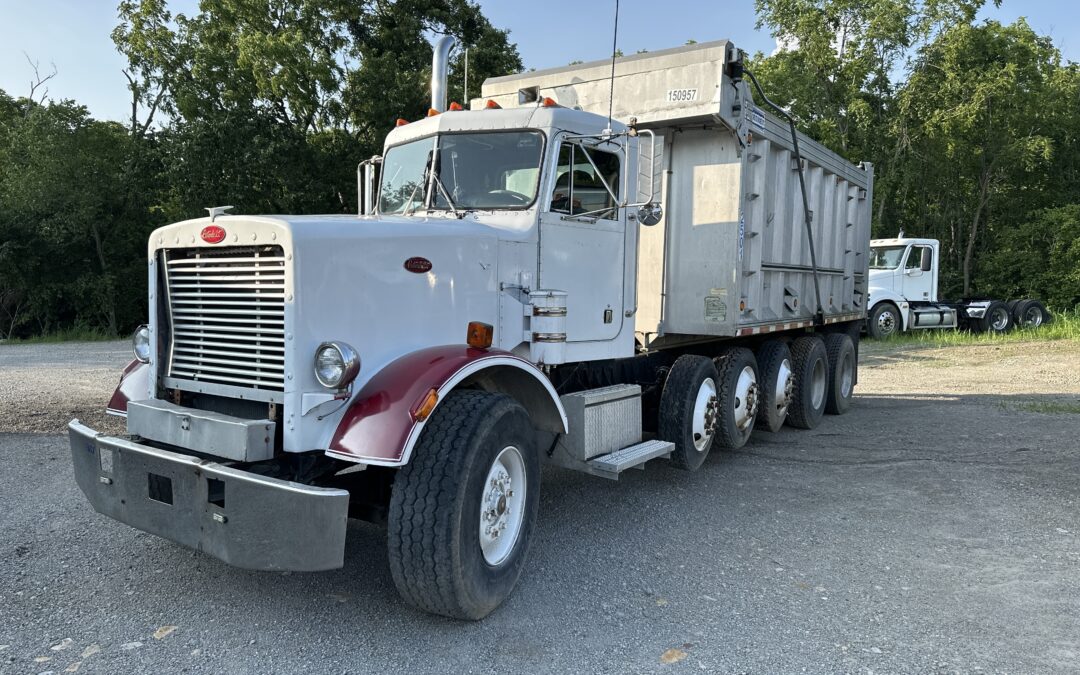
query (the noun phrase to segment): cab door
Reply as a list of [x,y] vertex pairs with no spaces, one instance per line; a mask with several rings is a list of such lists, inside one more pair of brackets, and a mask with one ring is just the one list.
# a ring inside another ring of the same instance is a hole
[[618,206],[623,199],[625,154],[618,143],[611,141],[598,144],[592,141],[564,137],[560,138],[554,177],[540,216],[539,288],[565,291],[567,295],[566,335],[569,343],[616,339],[621,331],[623,319],[625,237],[625,210]]
[[934,251],[932,247],[927,245],[913,245],[909,248],[903,271],[903,295],[910,301],[934,301],[934,283],[936,276],[933,271],[933,261]]

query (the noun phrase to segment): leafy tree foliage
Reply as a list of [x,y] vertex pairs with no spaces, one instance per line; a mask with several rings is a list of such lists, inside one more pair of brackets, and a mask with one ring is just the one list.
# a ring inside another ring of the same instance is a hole
[[[125,333],[145,316],[145,240],[162,223],[197,217],[207,205],[234,204],[240,212],[354,212],[356,163],[378,151],[396,118],[417,119],[427,112],[432,42],[440,35],[453,35],[460,41],[451,63],[449,99],[465,103],[487,77],[522,71],[521,60],[506,31],[493,27],[472,0],[202,0],[195,15],[171,14],[167,0],[120,0],[113,40],[126,59],[132,111],[123,123],[95,120],[75,101],[43,101],[43,86],[21,99],[0,91],[0,338],[81,326]],[[943,289],[947,295],[1037,296],[1060,308],[1080,304],[1080,66],[1064,62],[1050,41],[1023,23],[974,22],[986,0],[755,0],[760,24],[770,29],[785,48],[751,59],[751,67],[773,99],[793,110],[803,130],[852,160],[875,163],[874,226],[878,235],[904,231],[943,240]]]
[[94,120],[74,101],[46,102],[0,93],[0,338],[78,327],[100,328],[114,335],[129,330],[145,317],[145,243],[150,232],[161,224],[200,216],[204,207],[231,203],[241,212],[356,212],[355,173],[358,162],[378,151],[397,117],[418,118],[426,114],[432,38],[447,33],[460,41],[451,69],[450,98],[464,100],[464,49],[468,47],[470,92],[476,96],[483,78],[521,70],[521,61],[506,32],[493,27],[473,1],[458,0],[202,0],[195,15],[171,14],[166,0],[120,0],[113,40],[127,61],[132,114],[123,124]]

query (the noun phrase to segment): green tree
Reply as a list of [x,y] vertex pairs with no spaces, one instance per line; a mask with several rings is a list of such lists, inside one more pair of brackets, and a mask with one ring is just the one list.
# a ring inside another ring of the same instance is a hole
[[1053,129],[1057,126],[1049,103],[1058,95],[1053,85],[1061,57],[1048,38],[1036,35],[1022,19],[1007,27],[991,20],[977,26],[959,25],[946,31],[922,50],[912,73],[898,97],[898,124],[908,132],[910,145],[906,175],[908,195],[934,209],[925,215],[945,221],[951,245],[960,255],[963,295],[970,295],[974,288],[974,274],[979,242],[990,243],[983,234],[1002,220],[995,210],[1023,200],[1028,185],[1038,184],[1054,153]]

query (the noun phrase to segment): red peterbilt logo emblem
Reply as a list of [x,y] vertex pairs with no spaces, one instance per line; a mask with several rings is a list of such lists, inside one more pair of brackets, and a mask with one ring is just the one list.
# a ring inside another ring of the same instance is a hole
[[225,239],[226,233],[222,227],[215,225],[208,225],[202,229],[200,235],[203,240],[208,243],[213,244],[219,243]]
[[404,268],[409,271],[415,273],[420,274],[428,272],[432,269],[432,263],[428,259],[421,257],[412,257],[404,262]]

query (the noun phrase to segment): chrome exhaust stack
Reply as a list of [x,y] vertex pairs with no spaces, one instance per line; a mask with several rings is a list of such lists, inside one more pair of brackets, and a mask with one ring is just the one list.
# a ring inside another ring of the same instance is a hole
[[448,87],[447,83],[449,64],[449,56],[451,51],[458,42],[453,36],[443,36],[436,43],[433,54],[431,84],[431,108],[439,112],[445,111],[447,107]]

